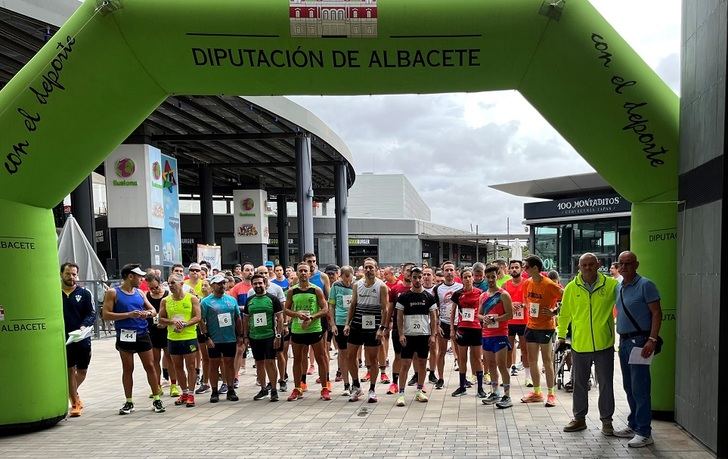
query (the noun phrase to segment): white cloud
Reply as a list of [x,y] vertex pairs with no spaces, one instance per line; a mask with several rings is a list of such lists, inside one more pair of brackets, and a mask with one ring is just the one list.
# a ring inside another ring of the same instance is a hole
[[[331,126],[351,149],[357,172],[405,173],[432,209],[432,221],[464,230],[477,223],[481,232],[505,232],[508,217],[512,233],[520,231],[524,198],[515,197],[487,188],[492,184],[586,172],[593,170],[529,103],[514,90],[469,94],[333,97],[291,97],[294,101],[306,107]],[[592,0],[593,4],[649,65],[656,70],[675,91],[679,93],[680,0]]]

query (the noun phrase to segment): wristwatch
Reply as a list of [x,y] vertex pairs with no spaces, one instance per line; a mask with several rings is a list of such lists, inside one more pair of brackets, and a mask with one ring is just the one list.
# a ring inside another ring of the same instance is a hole
[[649,336],[651,337],[648,337],[648,341],[649,340],[656,343],[657,341],[657,339],[653,337]]
[[276,333],[275,336],[276,339],[279,339],[283,336],[279,333]]

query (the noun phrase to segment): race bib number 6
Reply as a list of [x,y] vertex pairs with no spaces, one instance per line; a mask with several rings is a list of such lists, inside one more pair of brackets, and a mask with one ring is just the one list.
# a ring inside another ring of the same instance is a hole
[[219,326],[221,328],[232,326],[231,314],[229,313],[222,313],[217,315]]

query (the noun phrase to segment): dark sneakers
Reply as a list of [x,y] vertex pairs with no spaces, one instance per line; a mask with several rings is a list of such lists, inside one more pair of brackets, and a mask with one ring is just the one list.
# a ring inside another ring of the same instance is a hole
[[564,432],[575,432],[585,430],[588,428],[584,419],[574,419],[567,424],[563,429]]
[[166,411],[166,409],[163,404],[161,400],[158,399],[153,401],[153,408],[155,413],[161,413]]
[[462,387],[458,387],[451,395],[453,396],[451,397],[458,397],[463,396],[467,394],[467,392],[466,388]]
[[228,401],[237,401],[240,399],[239,398],[236,394],[235,390],[233,389],[228,388],[228,393],[227,391],[226,397]]
[[219,393],[217,392],[213,392],[211,395],[210,399],[210,403],[218,403],[219,401]]
[[279,398],[277,390],[273,389],[270,393],[270,401],[273,402],[279,401]]
[[435,389],[442,389],[444,385],[444,380],[439,378],[435,384]]
[[123,406],[119,411],[119,415],[126,415],[130,414],[135,411],[134,404],[131,402],[126,402]]
[[265,389],[261,389],[253,398],[255,401],[260,400],[268,396],[268,390],[264,388]]

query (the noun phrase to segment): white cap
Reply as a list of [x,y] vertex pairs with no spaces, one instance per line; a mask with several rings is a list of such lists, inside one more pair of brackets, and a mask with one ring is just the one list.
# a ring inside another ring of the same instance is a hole
[[131,273],[136,274],[141,276],[145,276],[147,273],[139,268],[140,267],[137,267],[132,270],[131,269]]
[[208,282],[211,284],[226,282],[226,277],[220,274],[218,274],[208,279]]

